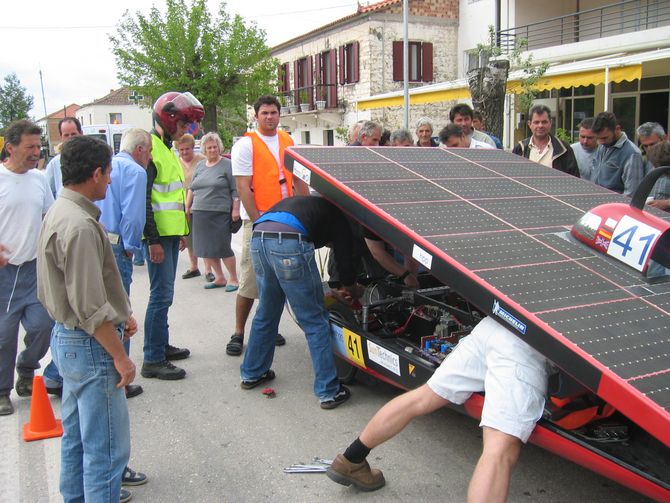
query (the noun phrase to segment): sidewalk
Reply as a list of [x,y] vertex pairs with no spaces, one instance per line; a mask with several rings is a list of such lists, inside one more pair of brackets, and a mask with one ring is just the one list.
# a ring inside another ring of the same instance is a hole
[[[465,501],[467,485],[481,449],[481,433],[475,422],[450,410],[443,410],[412,423],[401,435],[372,452],[369,463],[384,470],[388,486],[374,493],[362,493],[333,483],[321,474],[284,474],[282,469],[294,463],[309,462],[316,456],[330,459],[346,447],[377,409],[399,392],[387,385],[363,377],[364,383],[353,385],[351,401],[332,411],[321,410],[312,392],[313,374],[304,336],[286,313],[280,328],[288,344],[277,349],[274,362],[277,379],[269,384],[277,391],[277,398],[267,400],[258,389],[246,391],[239,389],[239,357],[225,356],[225,346],[233,330],[235,294],[220,289],[204,291],[205,278],[181,279],[189,260],[181,253],[174,304],[170,312],[171,344],[191,349],[192,357],[175,363],[187,370],[186,380],[171,382],[140,377],[143,320],[148,294],[147,267],[136,267],[130,297],[141,330],[131,345],[131,355],[139,370],[135,383],[143,385],[145,393],[129,401],[132,436],[131,468],[147,473],[149,481],[146,485],[132,488],[134,502],[340,502]],[[11,394],[17,413],[0,419],[0,503],[62,502],[58,492],[60,438],[25,443],[21,436],[23,423],[28,421],[30,400]],[[512,481],[509,502],[571,502],[633,503],[647,500],[576,465],[529,445],[524,449]],[[56,416],[60,418],[60,400],[50,397]],[[239,258],[239,233],[233,241]]]

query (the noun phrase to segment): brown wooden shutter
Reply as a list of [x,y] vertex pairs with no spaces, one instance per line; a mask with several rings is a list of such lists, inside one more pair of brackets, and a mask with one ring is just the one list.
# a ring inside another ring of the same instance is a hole
[[299,74],[299,61],[297,60],[293,62],[294,72],[294,81],[293,104],[295,105],[299,105],[300,101],[298,88],[300,87]]
[[403,81],[403,41],[393,41],[392,47],[393,67],[393,81]]
[[337,57],[336,51],[333,49],[327,54],[330,59],[330,74],[328,77],[328,83],[329,83],[327,95],[327,108],[333,108],[337,106]]
[[359,42],[355,41],[352,45],[352,49],[353,53],[352,56],[352,77],[350,80],[351,84],[359,81]]
[[283,64],[284,70],[284,92],[289,92],[291,87],[290,84],[290,64],[287,62]]
[[315,57],[315,65],[314,69],[315,79],[315,100],[319,101],[324,99],[323,85],[325,81],[323,78],[322,63],[323,54],[317,54]]
[[278,92],[281,93],[285,91],[284,86],[285,82],[284,75],[284,66],[283,64],[278,67]]
[[433,82],[433,44],[428,42],[422,43],[422,80],[425,82]]
[[313,56],[309,55],[306,59],[306,72],[304,85],[308,96],[308,102],[313,108],[314,104],[314,86],[313,63]]
[[340,45],[339,50],[339,81],[340,85],[344,85],[346,82],[346,70],[345,51],[345,47]]

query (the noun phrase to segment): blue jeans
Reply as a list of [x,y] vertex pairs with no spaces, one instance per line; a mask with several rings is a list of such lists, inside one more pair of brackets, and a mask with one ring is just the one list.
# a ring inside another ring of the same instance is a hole
[[[176,236],[161,237],[160,242],[164,252],[164,261],[159,264],[148,261],[147,265],[150,283],[150,295],[145,316],[144,329],[144,361],[148,363],[157,363],[165,360],[165,349],[169,341],[168,311],[173,302],[174,290],[174,284],[178,259],[180,238]],[[145,252],[149,257],[148,244],[145,244]]]
[[[0,395],[8,395],[13,387],[15,366],[19,375],[30,377],[40,366],[39,361],[48,351],[53,321],[37,298],[36,259],[17,266],[9,264],[0,268]],[[20,323],[26,331],[24,339],[26,349],[21,352],[17,360],[19,329]]]
[[[132,280],[132,274],[133,270],[132,259],[128,258],[123,249],[123,245],[112,245],[113,250],[124,288],[127,294],[130,295],[130,287]],[[56,364],[53,359],[45,368],[43,373],[43,377],[48,380],[45,384],[51,387],[55,387],[62,386],[63,381]],[[123,342],[126,354],[129,354],[130,348],[130,339]]]
[[314,254],[313,243],[301,240],[252,237],[250,248],[259,295],[259,304],[253,320],[248,343],[241,369],[241,379],[246,380],[257,379],[270,369],[274,356],[276,337],[285,299],[289,302],[301,327],[305,333],[315,375],[314,393],[321,401],[332,400],[340,388],[334,358],[328,314],[324,305],[324,293]]
[[133,260],[133,264],[136,265],[143,265],[145,264],[146,256],[145,250],[143,247],[134,252]]
[[122,475],[130,455],[130,436],[128,412],[124,389],[115,387],[121,378],[114,366],[112,358],[95,338],[78,329],[68,329],[56,322],[52,335],[51,352],[63,378],[63,390],[61,410],[64,433],[61,444],[60,490],[65,503],[94,502],[119,503]]

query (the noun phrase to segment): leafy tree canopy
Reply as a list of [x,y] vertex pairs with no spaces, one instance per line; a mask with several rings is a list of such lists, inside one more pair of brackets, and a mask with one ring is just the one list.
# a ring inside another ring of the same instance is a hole
[[4,77],[4,85],[0,85],[0,131],[3,131],[12,122],[16,120],[28,118],[28,113],[33,105],[33,97],[27,93],[27,89],[21,84],[15,72]]
[[[166,91],[189,91],[202,102],[206,113],[203,126],[206,131],[222,131],[227,138],[244,132],[246,123],[246,104],[254,101],[259,95],[271,93],[276,79],[277,61],[269,56],[265,32],[253,23],[247,24],[239,15],[232,18],[226,11],[226,2],[220,3],[217,16],[212,16],[208,10],[206,0],[192,0],[188,6],[185,0],[166,0],[165,15],[154,5],[147,15],[138,12],[133,15],[127,11],[117,26],[117,34],[110,37],[118,69],[117,76],[123,84],[155,99]],[[219,125],[219,119],[226,122]]]

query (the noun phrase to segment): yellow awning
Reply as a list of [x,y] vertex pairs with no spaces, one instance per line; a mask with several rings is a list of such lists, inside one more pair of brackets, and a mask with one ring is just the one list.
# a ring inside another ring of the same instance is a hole
[[[545,90],[601,84],[605,83],[605,68],[598,68],[586,71],[566,73],[542,77],[534,88],[539,91]],[[410,94],[410,105],[422,104],[467,99],[471,97],[468,86],[463,86]],[[372,97],[357,101],[358,110],[365,110],[403,105],[403,95],[396,95],[376,98]],[[631,81],[642,77],[642,64],[610,68],[608,78],[610,82]],[[507,92],[517,94],[521,93],[520,81],[512,79],[507,82]]]

